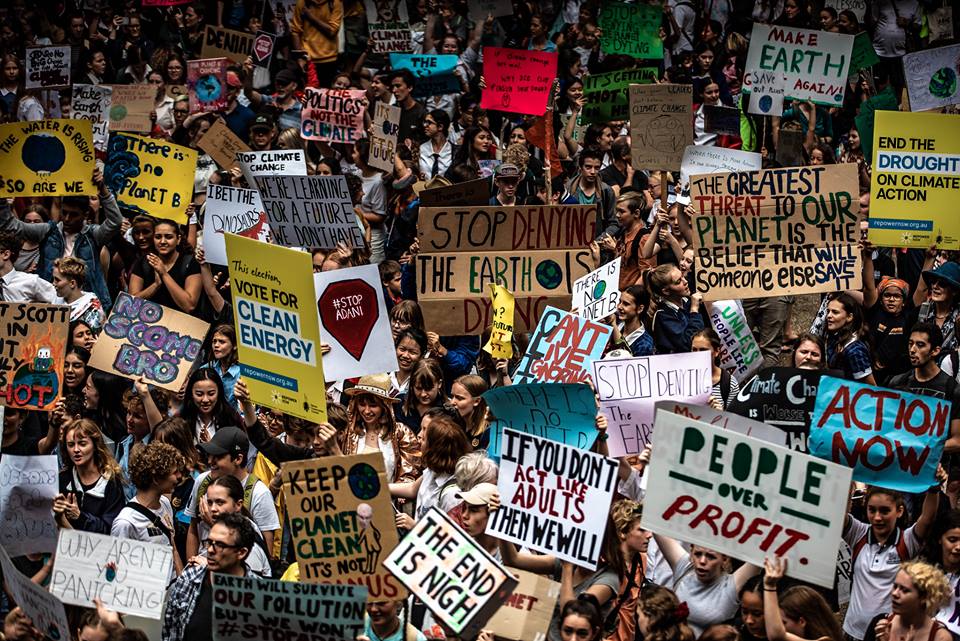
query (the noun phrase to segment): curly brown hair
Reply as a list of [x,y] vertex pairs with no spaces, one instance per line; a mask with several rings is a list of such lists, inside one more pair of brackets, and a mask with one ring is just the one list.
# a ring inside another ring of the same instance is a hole
[[138,490],[149,489],[157,480],[184,468],[185,464],[183,457],[178,450],[171,445],[164,443],[152,442],[133,450],[130,458],[129,471],[131,481]]

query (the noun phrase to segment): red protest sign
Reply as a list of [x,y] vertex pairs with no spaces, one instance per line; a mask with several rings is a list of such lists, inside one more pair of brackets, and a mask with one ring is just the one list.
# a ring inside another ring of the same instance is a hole
[[486,85],[481,98],[481,108],[531,115],[543,115],[556,73],[557,63],[557,54],[544,52],[491,47],[485,47],[483,69]]

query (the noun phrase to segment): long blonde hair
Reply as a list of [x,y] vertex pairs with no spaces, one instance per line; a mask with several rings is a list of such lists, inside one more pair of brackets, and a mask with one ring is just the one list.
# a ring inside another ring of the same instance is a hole
[[381,427],[380,438],[384,440],[391,439],[396,430],[396,421],[391,403],[385,399],[374,394],[364,393],[360,393],[351,397],[347,410],[349,423],[348,424],[348,429],[360,435],[365,434],[365,426],[362,418],[360,415],[359,400],[363,398],[373,398],[382,410],[380,421]]
[[64,431],[64,437],[60,444],[61,459],[67,470],[71,470],[75,467],[67,449],[68,434],[72,431],[79,431],[81,435],[90,439],[94,446],[93,457],[94,464],[102,476],[107,479],[116,479],[122,482],[123,474],[119,465],[107,448],[99,427],[91,419],[77,419],[67,425]]

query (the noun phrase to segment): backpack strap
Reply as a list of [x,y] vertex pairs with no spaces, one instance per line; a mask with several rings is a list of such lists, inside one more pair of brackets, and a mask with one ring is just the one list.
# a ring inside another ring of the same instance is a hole
[[725,409],[732,385],[732,377],[728,370],[724,369],[721,369],[721,375],[719,383],[721,394],[721,403]]
[[168,539],[172,537],[173,533],[169,527],[164,524],[160,518],[151,510],[145,506],[135,501],[131,500],[125,506],[139,513],[149,519],[152,525],[161,531]]
[[248,511],[250,511],[252,506],[252,496],[256,483],[260,480],[253,473],[249,473],[244,483],[244,504]]

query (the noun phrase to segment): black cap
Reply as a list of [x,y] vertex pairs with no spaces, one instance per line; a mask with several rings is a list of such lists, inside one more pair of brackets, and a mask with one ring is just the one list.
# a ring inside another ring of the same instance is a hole
[[258,129],[272,129],[275,123],[272,117],[266,114],[261,113],[255,117],[250,126],[251,131]]
[[200,449],[208,455],[217,456],[221,456],[228,454],[235,456],[248,453],[249,447],[249,440],[247,434],[242,430],[234,426],[225,426],[218,429],[213,436],[210,441],[200,444]]
[[284,86],[294,82],[299,83],[296,74],[292,71],[288,69],[281,69],[276,75],[274,79],[274,85],[277,87]]

